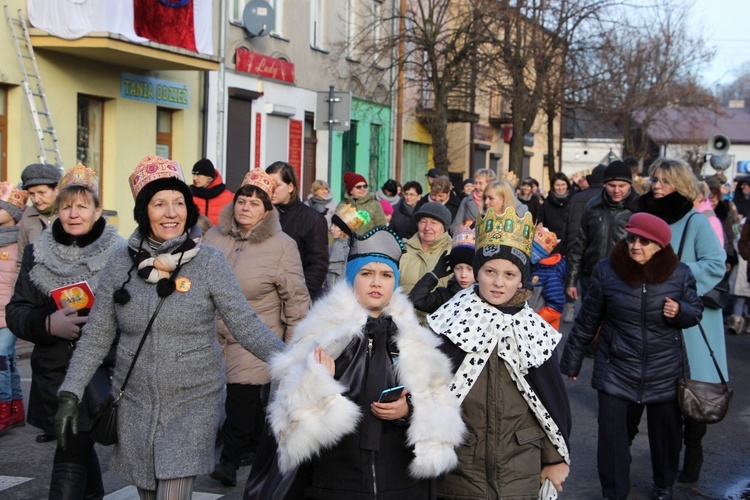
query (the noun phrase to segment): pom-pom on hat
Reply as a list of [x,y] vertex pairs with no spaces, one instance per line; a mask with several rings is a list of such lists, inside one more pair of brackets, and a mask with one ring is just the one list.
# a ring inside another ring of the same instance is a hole
[[559,241],[556,234],[539,224],[536,228],[532,247],[531,262],[535,264],[549,256],[557,245]]
[[394,273],[395,278],[394,289],[399,286],[400,276],[398,267],[402,253],[406,253],[406,248],[400,238],[393,229],[383,226],[378,226],[362,236],[354,235],[350,240],[350,249],[345,273],[347,282],[352,285],[357,274],[362,267],[371,262],[381,262],[390,266]]
[[672,232],[668,224],[660,218],[645,212],[639,212],[631,216],[625,227],[626,232],[654,241],[663,248],[670,244],[672,236]]
[[245,176],[242,182],[242,186],[249,185],[256,186],[267,194],[270,200],[276,187],[276,180],[259,167],[258,167],[248,172]]
[[161,157],[150,155],[144,158],[138,165],[133,173],[129,178],[129,182],[134,200],[136,199],[140,191],[148,184],[158,179],[173,178],[179,180],[184,184],[184,177],[179,163],[175,161]]
[[95,171],[87,167],[80,163],[66,172],[60,179],[58,188],[63,189],[70,186],[81,186],[86,188],[97,196],[99,195],[99,178]]
[[14,219],[17,223],[21,218],[28,199],[28,191],[19,189],[15,184],[10,181],[0,182],[0,207],[8,212]]
[[452,216],[449,209],[440,203],[438,202],[429,202],[422,205],[413,215],[413,219],[418,223],[423,217],[429,217],[439,221],[444,225],[445,231],[448,231],[452,221]]
[[347,193],[351,193],[355,186],[360,183],[367,183],[366,179],[362,175],[352,172],[345,172],[344,177],[344,181],[346,188]]
[[61,176],[61,171],[57,166],[49,164],[29,164],[23,171],[21,175],[22,183],[22,189],[26,190],[30,187],[38,185],[57,185]]
[[202,175],[210,177],[215,177],[215,168],[212,162],[208,158],[203,158],[195,163],[192,170],[192,175]]
[[603,175],[603,183],[606,183],[610,181],[623,181],[632,184],[632,173],[629,166],[621,160],[612,161],[604,170]]
[[452,244],[452,248],[448,257],[451,267],[454,268],[458,264],[463,264],[472,265],[475,252],[475,238],[476,230],[466,225],[461,225],[455,229]]
[[332,223],[334,224],[346,234],[350,236],[360,227],[369,223],[371,219],[369,213],[363,210],[358,210],[349,204],[341,204],[332,217]]

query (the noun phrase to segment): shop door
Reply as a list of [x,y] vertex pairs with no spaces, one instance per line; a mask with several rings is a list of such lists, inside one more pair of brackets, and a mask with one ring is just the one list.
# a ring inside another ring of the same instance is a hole
[[227,143],[226,150],[226,165],[224,181],[228,189],[234,192],[240,187],[245,176],[250,169],[252,109],[252,101],[244,99],[230,97],[228,105],[226,136]]

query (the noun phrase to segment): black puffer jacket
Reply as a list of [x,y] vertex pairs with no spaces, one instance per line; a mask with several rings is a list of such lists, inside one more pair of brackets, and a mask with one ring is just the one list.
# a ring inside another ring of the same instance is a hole
[[390,227],[395,230],[399,237],[403,240],[407,240],[417,233],[418,228],[416,223],[413,218],[413,214],[417,207],[408,207],[402,198],[394,207],[394,211],[389,226]]
[[590,276],[597,263],[608,256],[616,243],[625,237],[625,226],[631,215],[637,211],[637,200],[640,196],[632,189],[622,201],[614,203],[604,188],[599,195],[589,201],[583,213],[576,237],[569,247],[568,257],[568,270],[566,280],[566,287],[576,286],[581,275]]
[[[597,331],[599,335],[592,382],[593,387],[610,395],[630,401],[649,404],[672,401],[676,399],[676,383],[682,372],[685,359],[682,329],[696,325],[703,309],[702,302],[696,291],[696,281],[687,265],[680,262],[670,245],[659,251],[646,263],[641,265],[632,260],[628,253],[627,244],[623,241],[616,245],[610,258],[599,262],[592,275],[589,288],[566,345],[561,362],[561,372],[569,376],[578,376],[582,362]],[[681,312],[673,319],[667,319],[662,312],[666,297],[679,302]]]
[[566,207],[566,230],[564,236],[557,235],[562,238],[566,249],[566,259],[568,262],[570,258],[569,253],[578,231],[584,211],[589,201],[593,198],[599,196],[603,188],[600,183],[585,190],[579,191],[572,195]]
[[570,193],[564,197],[560,197],[551,191],[548,195],[544,202],[539,208],[537,212],[538,222],[551,231],[554,232],[561,241],[554,250],[553,253],[560,253],[566,256],[566,245],[565,238],[567,222],[567,207],[571,197]]

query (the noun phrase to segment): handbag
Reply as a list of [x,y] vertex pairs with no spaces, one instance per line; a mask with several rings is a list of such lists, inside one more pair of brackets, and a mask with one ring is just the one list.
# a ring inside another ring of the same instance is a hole
[[[704,307],[712,309],[723,309],[726,305],[730,289],[728,272],[723,277],[714,287],[703,295],[701,297]],[[683,244],[684,244],[690,220],[693,216],[698,214],[694,213],[689,217],[684,229],[682,235],[678,251],[678,257],[681,262],[681,256]]]
[[162,297],[158,303],[154,312],[148,323],[134,356],[122,385],[117,396],[110,394],[108,398],[96,408],[92,414],[91,422],[90,437],[94,442],[104,445],[112,445],[118,443],[117,426],[118,405],[133,371],[134,365],[141,351],[147,336],[151,330],[156,317],[166,297]]
[[684,364],[683,368],[683,376],[678,380],[677,391],[678,404],[682,413],[689,419],[699,423],[717,423],[724,419],[732,401],[734,390],[726,381],[709,343],[703,328],[699,321],[698,325],[718,373],[721,383],[711,383],[690,379],[684,376]]

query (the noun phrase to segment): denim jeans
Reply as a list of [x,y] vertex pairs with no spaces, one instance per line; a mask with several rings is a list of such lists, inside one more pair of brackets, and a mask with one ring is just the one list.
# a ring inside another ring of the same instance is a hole
[[7,327],[0,329],[0,402],[10,402],[17,399],[23,399],[20,382],[20,376],[17,368],[17,364],[15,354],[15,344],[17,339]]

